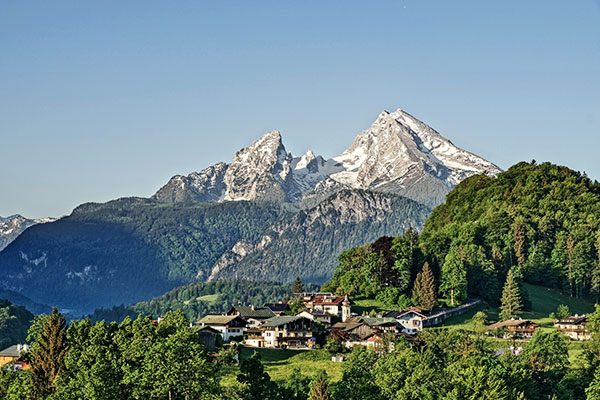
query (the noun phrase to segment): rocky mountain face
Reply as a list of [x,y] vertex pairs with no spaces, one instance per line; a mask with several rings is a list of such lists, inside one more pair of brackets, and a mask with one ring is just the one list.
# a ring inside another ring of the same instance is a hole
[[208,280],[250,279],[255,280],[274,280],[284,282],[292,282],[298,275],[306,282],[322,283],[332,276],[339,254],[344,250],[375,240],[384,235],[397,236],[410,227],[421,228],[430,212],[428,207],[409,199],[394,194],[357,190],[344,190],[336,193],[313,208],[301,211],[292,218],[281,221],[266,231],[260,240],[253,242],[246,240],[239,241],[230,251],[224,253],[212,269]]
[[55,218],[29,219],[17,214],[4,218],[0,216],[0,251],[1,251],[20,235],[27,228],[36,224],[43,223],[52,222],[56,220]]
[[278,202],[297,203],[303,208],[313,206],[328,196],[343,189],[358,189],[399,194],[431,206],[442,203],[446,195],[454,186],[467,177],[476,174],[496,175],[501,171],[498,167],[478,156],[457,147],[429,126],[400,109],[391,113],[383,110],[370,128],[360,133],[343,153],[330,159],[315,155],[309,150],[304,156],[296,157],[286,151],[279,132],[273,131],[267,133],[250,146],[237,152],[230,164],[220,163],[199,173],[193,173],[187,176],[175,176],[155,194],[156,199],[165,202],[194,200],[209,201],[265,200]]

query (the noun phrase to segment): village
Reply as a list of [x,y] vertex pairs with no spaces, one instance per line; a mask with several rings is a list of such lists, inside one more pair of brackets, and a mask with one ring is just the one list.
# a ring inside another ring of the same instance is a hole
[[[290,301],[301,303],[302,311],[293,314],[288,303],[284,302],[263,304],[263,306],[233,306],[226,313],[207,315],[194,324],[206,345],[213,349],[218,340],[224,343],[232,341],[238,342],[247,347],[281,349],[316,349],[319,345],[319,337],[335,341],[348,350],[356,346],[363,346],[381,349],[387,339],[402,337],[410,341],[426,328],[433,327],[442,323],[447,319],[461,315],[482,304],[482,300],[474,299],[456,307],[436,309],[430,311],[414,306],[389,311],[373,315],[357,315],[352,309],[354,302],[347,296],[339,296],[332,293],[320,292],[294,293]],[[538,323],[525,319],[513,319],[497,322],[486,326],[486,334],[501,339],[531,339],[539,327]],[[552,325],[569,339],[578,341],[591,339],[587,327],[587,315],[575,315],[552,320]]]

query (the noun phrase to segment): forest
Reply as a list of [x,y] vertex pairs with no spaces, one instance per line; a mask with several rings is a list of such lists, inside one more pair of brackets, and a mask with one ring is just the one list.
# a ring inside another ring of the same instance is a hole
[[446,202],[433,210],[421,234],[411,230],[396,238],[384,237],[373,243],[347,250],[341,255],[332,280],[324,285],[322,289],[368,297],[377,296],[391,304],[407,304],[415,299],[415,281],[425,265],[431,269],[439,302],[451,305],[459,304],[469,297],[479,297],[497,305],[509,269],[518,278],[528,282],[556,288],[573,297],[597,297],[600,292],[600,184],[575,171],[548,163],[541,164],[521,162],[494,178],[483,175],[475,175],[463,181],[448,194]]

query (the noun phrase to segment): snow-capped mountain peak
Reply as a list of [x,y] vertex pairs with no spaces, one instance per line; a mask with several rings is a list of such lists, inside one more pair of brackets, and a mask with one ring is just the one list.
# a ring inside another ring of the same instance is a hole
[[[249,146],[238,151],[229,165],[222,163],[206,169],[199,174],[175,177],[154,196],[164,201],[176,201],[181,198],[196,198],[201,201],[264,200],[282,202],[296,202],[300,200],[319,198],[349,188],[398,193],[430,205],[440,204],[450,189],[468,176],[479,173],[494,175],[501,171],[498,167],[478,156],[458,147],[427,125],[401,109],[392,112],[382,111],[371,126],[357,135],[350,146],[341,154],[330,159],[325,159],[309,150],[302,156],[296,158],[286,151],[279,131],[269,131]],[[177,187],[184,187],[193,194],[182,196]]]

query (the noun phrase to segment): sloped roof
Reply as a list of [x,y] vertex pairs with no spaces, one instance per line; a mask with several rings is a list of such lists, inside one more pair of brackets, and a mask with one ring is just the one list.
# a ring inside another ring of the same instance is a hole
[[23,351],[18,349],[18,345],[14,345],[0,351],[0,356],[13,357],[20,357]]
[[394,325],[396,325],[399,323],[393,318],[385,317],[381,318],[377,317],[378,318],[372,317],[362,317],[362,321],[363,321],[370,326]]
[[352,321],[354,322],[339,322],[332,325],[332,329],[337,329],[347,331],[351,330],[363,324],[362,322],[356,322]]
[[533,325],[537,326],[538,325],[529,320],[517,319],[510,319],[512,320],[508,320],[495,323],[488,326],[488,329],[492,330],[507,327],[518,326],[525,325],[525,326],[529,325]]
[[270,318],[276,315],[274,313],[270,308],[266,307],[257,307],[253,308],[249,306],[234,306],[228,313],[228,314],[235,310],[237,312],[243,317],[247,319],[248,318]]
[[264,307],[268,308],[274,312],[284,312],[290,309],[289,305],[286,303],[267,303],[263,305],[265,306]]
[[236,315],[217,315],[209,314],[204,317],[197,322],[198,324],[213,325],[226,325],[230,323],[237,318],[243,319]]
[[312,322],[311,320],[305,317],[301,316],[294,316],[284,315],[282,316],[276,316],[265,321],[261,326],[262,327],[275,327],[279,326],[302,319]]

